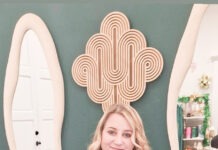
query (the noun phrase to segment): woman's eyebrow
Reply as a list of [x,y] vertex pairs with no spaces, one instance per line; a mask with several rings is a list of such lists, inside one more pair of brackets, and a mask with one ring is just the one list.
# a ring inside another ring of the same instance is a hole
[[[132,133],[133,132],[132,129],[125,129],[122,131],[127,132],[131,132]],[[117,130],[117,128],[110,126],[109,127],[105,127],[109,129]]]
[[132,130],[126,129],[128,130],[123,130],[126,132],[134,132]]
[[108,128],[116,130],[116,128],[114,127],[108,126],[110,127],[105,127]]

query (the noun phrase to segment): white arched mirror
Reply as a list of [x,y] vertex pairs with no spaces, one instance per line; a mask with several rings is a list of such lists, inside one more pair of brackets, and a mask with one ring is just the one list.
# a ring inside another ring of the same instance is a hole
[[4,100],[3,104],[4,112],[4,119],[6,135],[9,147],[12,150],[48,149],[51,150],[61,150],[61,133],[64,114],[64,86],[62,74],[53,40],[50,33],[45,24],[36,14],[29,13],[22,16],[18,21],[15,27],[12,40],[5,77],[4,92]]
[[218,36],[218,5],[214,4],[209,5],[205,4],[194,4],[189,20],[178,50],[174,64],[171,76],[168,94],[168,99],[167,120],[169,139],[172,150],[191,149],[201,149],[212,150],[211,141],[214,136],[218,134],[218,123],[217,119],[218,113],[217,109],[218,101],[218,62],[218,46],[217,42]]

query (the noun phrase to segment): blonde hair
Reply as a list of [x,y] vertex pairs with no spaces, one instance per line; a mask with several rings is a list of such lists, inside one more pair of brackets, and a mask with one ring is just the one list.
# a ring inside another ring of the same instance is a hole
[[107,120],[110,115],[116,113],[122,115],[128,122],[132,128],[133,130],[133,136],[131,137],[131,141],[132,141],[134,145],[134,149],[132,150],[149,150],[151,149],[149,145],[149,143],[146,137],[143,124],[141,119],[138,113],[135,109],[128,105],[116,104],[114,104],[105,112],[99,121],[95,132],[92,141],[92,143],[88,146],[88,150],[102,150],[101,148],[101,144],[102,132],[104,128],[104,126]]

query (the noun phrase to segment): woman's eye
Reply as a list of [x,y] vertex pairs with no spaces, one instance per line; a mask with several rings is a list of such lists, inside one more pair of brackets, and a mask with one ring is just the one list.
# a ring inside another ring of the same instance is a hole
[[125,133],[122,135],[126,138],[130,138],[131,137],[131,133]]
[[111,130],[110,130],[107,132],[111,135],[115,135],[117,133],[115,131]]

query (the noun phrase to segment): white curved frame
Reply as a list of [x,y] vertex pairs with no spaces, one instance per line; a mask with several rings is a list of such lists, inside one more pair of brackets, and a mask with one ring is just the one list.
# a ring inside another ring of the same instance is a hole
[[[171,150],[179,150],[178,136],[177,119],[177,101],[179,94],[179,92],[186,74],[191,64],[194,53],[195,45],[200,25],[203,16],[208,6],[208,4],[194,4],[184,33],[179,46],[172,71],[169,85],[168,94],[167,115],[167,125],[169,141],[170,141]],[[186,59],[184,63],[184,58]]]
[[51,35],[47,27],[41,18],[34,14],[29,13],[22,16],[18,21],[15,27],[12,40],[10,52],[6,71],[4,87],[3,106],[4,116],[4,120],[6,135],[8,143],[10,150],[16,150],[16,146],[12,123],[12,107],[13,99],[18,79],[21,48],[22,41],[26,31],[31,30],[35,32],[38,37],[44,51],[45,57],[47,61],[49,70],[51,77],[53,86],[54,94],[54,140],[55,150],[61,150],[61,133],[64,115],[64,85],[63,78],[56,51],[55,45]]

